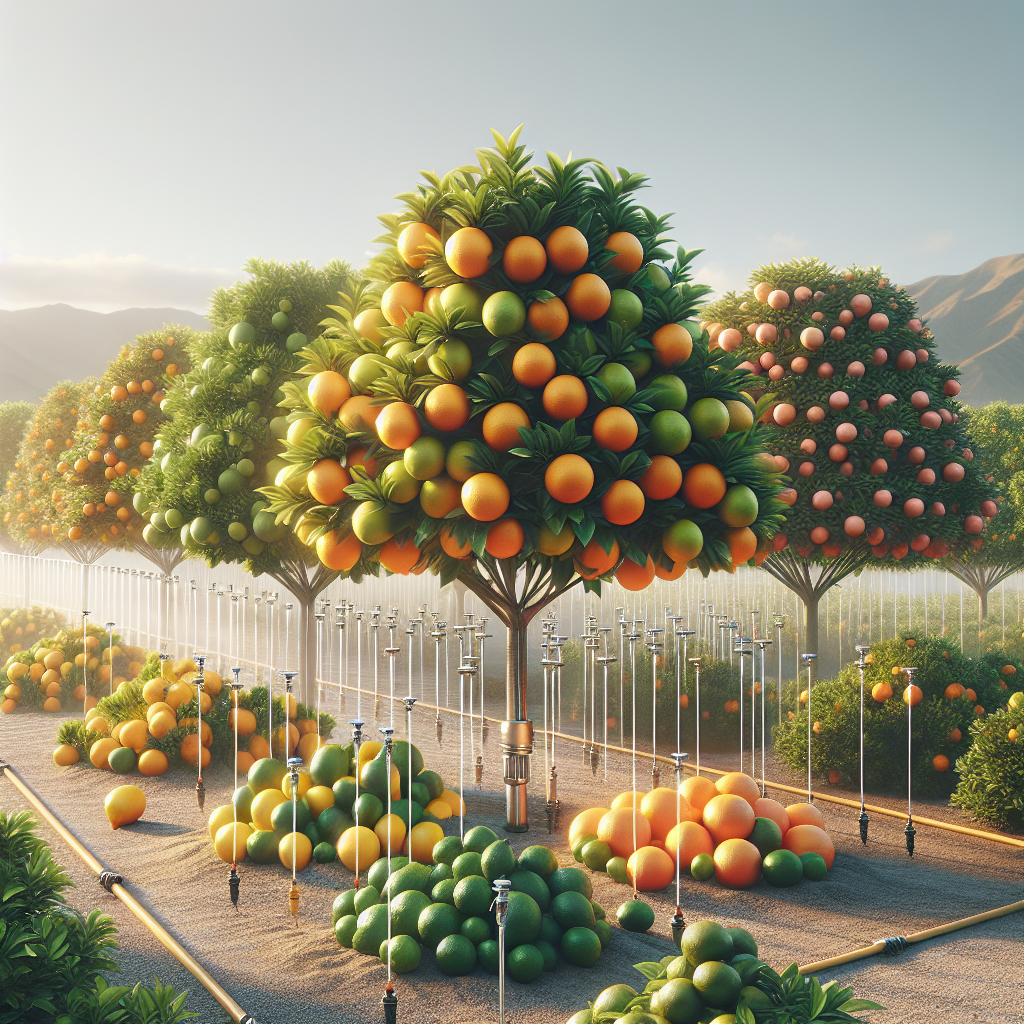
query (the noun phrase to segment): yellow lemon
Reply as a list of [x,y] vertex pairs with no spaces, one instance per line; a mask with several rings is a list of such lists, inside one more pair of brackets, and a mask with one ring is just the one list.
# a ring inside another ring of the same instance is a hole
[[[104,804],[104,809],[113,829],[117,829],[123,825],[132,823],[140,819],[146,810],[146,799],[145,794],[139,787],[132,785],[125,785],[116,788],[107,795]],[[98,743],[108,742],[101,739]]]
[[251,827],[241,822],[235,823],[233,821],[222,826],[217,832],[214,838],[214,846],[217,856],[226,863],[239,862],[245,859],[247,852],[247,841],[252,832]]
[[257,794],[252,803],[251,809],[253,826],[260,831],[272,831],[271,815],[275,807],[282,803],[287,799],[282,791],[274,789],[268,789]]

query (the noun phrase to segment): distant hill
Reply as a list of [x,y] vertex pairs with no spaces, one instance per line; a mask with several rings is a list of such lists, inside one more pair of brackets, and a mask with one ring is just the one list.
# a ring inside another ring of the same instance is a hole
[[1024,402],[1024,253],[991,259],[965,274],[928,277],[906,288],[917,300],[921,314],[936,337],[939,354],[944,362],[958,364],[962,371],[961,381],[963,388],[960,398],[969,405],[978,406],[1001,399],[1011,403]]
[[136,308],[107,313],[97,313],[62,304],[18,310],[0,310],[0,401],[19,399],[38,401],[58,379],[78,379],[101,374],[123,345],[139,334],[159,329],[165,324],[179,324],[206,331],[211,327],[204,317],[191,311],[168,308]]

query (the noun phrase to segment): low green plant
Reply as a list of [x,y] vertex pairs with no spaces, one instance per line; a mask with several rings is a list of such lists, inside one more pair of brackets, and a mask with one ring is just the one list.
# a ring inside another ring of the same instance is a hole
[[736,1012],[736,1024],[837,1024],[862,1021],[856,1014],[884,1010],[882,1006],[872,1001],[852,998],[853,989],[849,987],[840,988],[834,980],[822,985],[816,976],[801,976],[798,965],[793,963],[780,976],[767,966],[761,968],[755,985],[773,1001],[774,1007],[755,1010],[741,1005]]

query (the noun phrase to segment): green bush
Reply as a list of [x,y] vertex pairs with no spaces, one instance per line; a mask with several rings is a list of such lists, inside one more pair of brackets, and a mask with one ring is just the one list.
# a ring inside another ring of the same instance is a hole
[[[956,784],[955,761],[968,750],[970,730],[977,717],[976,705],[991,713],[1005,702],[1000,669],[1013,660],[1004,654],[990,654],[978,659],[965,658],[950,640],[938,636],[918,637],[906,634],[872,646],[864,679],[864,770],[866,787],[878,791],[903,791],[907,782],[907,707],[901,698],[907,683],[905,674],[893,675],[893,668],[917,666],[914,682],[923,692],[923,700],[912,713],[912,763],[914,792],[921,796],[949,793]],[[812,744],[811,757],[812,771],[821,774],[836,772],[848,782],[858,778],[860,730],[860,681],[858,669],[851,663],[833,679],[814,684],[811,697]],[[774,730],[775,749],[785,763],[798,772],[807,770],[807,710],[803,708]],[[945,693],[953,683],[975,691],[977,704],[964,695],[950,700]],[[886,682],[894,691],[889,699],[878,703],[871,696],[874,685]],[[949,759],[949,769],[940,771],[933,760],[940,754]]]
[[1007,709],[982,718],[973,725],[971,731],[972,742],[969,750],[957,763],[959,782],[950,802],[978,820],[1007,830],[1024,831],[1024,697],[1016,694],[1011,699],[1012,704]]

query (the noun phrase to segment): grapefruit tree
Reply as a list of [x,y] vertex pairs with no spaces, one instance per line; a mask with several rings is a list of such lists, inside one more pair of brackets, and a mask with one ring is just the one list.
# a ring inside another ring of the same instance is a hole
[[[285,386],[294,432],[286,454],[309,496],[281,487],[264,488],[280,521],[312,527],[322,562],[349,574],[435,572],[445,582],[462,581],[508,628],[506,752],[525,753],[533,744],[527,715],[526,638],[528,624],[549,602],[580,582],[597,591],[605,578],[639,591],[655,578],[676,579],[691,565],[706,573],[750,560],[776,524],[776,468],[753,432],[754,404],[742,390],[754,382],[724,350],[712,350],[694,315],[707,288],[690,282],[693,251],[663,249],[668,223],[634,201],[644,177],[581,159],[564,163],[550,153],[546,166],[532,167],[516,133],[507,141],[495,133],[495,148],[477,151],[478,166],[459,168],[442,178],[428,173],[399,213],[382,217],[384,250],[368,266],[377,300],[369,309],[366,295],[334,319],[326,336],[308,348],[305,379]],[[524,779],[509,778],[510,825]]]
[[800,597],[806,609],[806,651],[818,651],[818,602],[829,588],[870,563],[906,567],[980,545],[987,518],[996,513],[991,486],[983,478],[955,396],[960,392],[956,368],[939,363],[930,331],[919,318],[914,300],[874,268],[837,271],[815,259],[763,266],[754,273],[745,292],[728,294],[706,308],[703,314],[712,344],[743,359],[741,365],[759,378],[757,394],[772,400],[764,413],[765,439],[791,485],[781,494],[789,511],[763,567]]
[[[22,401],[9,401],[0,403],[0,481],[6,482],[16,463],[20,445],[27,426],[36,408],[33,403]],[[4,526],[0,523],[0,546],[8,550],[17,550],[17,546]]]
[[1004,402],[996,402],[979,409],[963,408],[962,415],[966,426],[976,440],[979,448],[978,458],[987,482],[998,488],[999,519],[981,547],[963,546],[942,560],[944,567],[976,593],[979,601],[979,631],[988,615],[988,594],[1003,581],[1024,567],[1024,405],[1009,405]]
[[319,324],[340,290],[351,289],[352,276],[346,264],[334,261],[318,269],[306,263],[284,264],[254,258],[245,266],[250,278],[213,294],[208,318],[215,328],[192,342],[192,368],[166,397],[161,409],[168,418],[155,439],[153,455],[140,478],[138,510],[148,518],[147,535],[160,545],[159,530],[190,555],[204,558],[211,567],[223,562],[240,563],[253,575],[269,574],[294,596],[301,611],[300,684],[312,685],[315,659],[311,637],[316,626],[311,612],[314,599],[336,574],[318,561],[299,533],[278,525],[255,488],[278,480],[287,486],[287,466],[279,457],[288,425],[279,408],[282,386],[304,366],[300,351],[319,331]]

